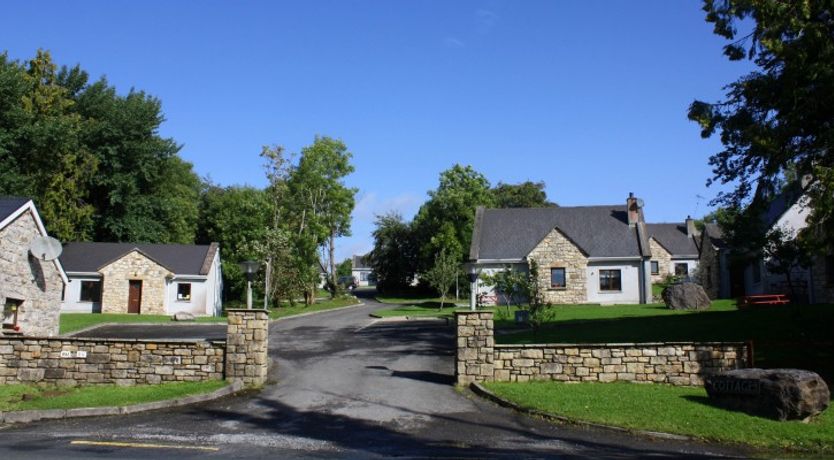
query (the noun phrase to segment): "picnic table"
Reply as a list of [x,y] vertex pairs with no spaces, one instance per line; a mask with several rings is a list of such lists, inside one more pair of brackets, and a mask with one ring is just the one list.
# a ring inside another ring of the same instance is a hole
[[744,296],[739,304],[739,308],[745,308],[760,305],[781,305],[788,304],[790,301],[787,295],[783,294],[766,294],[762,295],[752,295]]

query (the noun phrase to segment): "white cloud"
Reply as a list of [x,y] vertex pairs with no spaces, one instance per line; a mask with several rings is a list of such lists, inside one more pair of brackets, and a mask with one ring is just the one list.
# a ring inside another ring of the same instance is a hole
[[490,31],[496,24],[499,18],[499,16],[493,11],[485,9],[479,9],[475,12],[475,16],[478,27],[479,32],[486,33]]
[[466,46],[464,42],[456,37],[450,37],[452,36],[444,38],[444,43],[447,47],[452,48],[463,48]]
[[354,209],[354,219],[369,222],[373,221],[377,215],[382,215],[394,211],[399,212],[405,219],[409,219],[416,209],[420,202],[420,197],[412,193],[406,193],[383,199],[379,199],[377,192],[365,192],[358,200]]

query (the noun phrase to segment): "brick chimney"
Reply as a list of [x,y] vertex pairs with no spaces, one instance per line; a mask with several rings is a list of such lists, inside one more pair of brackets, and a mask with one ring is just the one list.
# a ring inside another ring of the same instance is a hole
[[697,236],[699,232],[698,232],[696,228],[694,219],[693,219],[688,215],[685,221],[687,236],[692,237],[693,237]]
[[640,200],[634,196],[633,192],[630,192],[627,201],[627,206],[628,222],[629,226],[634,226],[639,222],[643,222],[643,213],[640,204],[642,204],[642,200]]

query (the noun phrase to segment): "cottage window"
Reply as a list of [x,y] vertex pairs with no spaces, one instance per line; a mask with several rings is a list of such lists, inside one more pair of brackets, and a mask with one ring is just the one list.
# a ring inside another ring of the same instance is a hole
[[676,263],[675,266],[675,275],[678,276],[688,276],[689,272],[688,268],[688,264],[684,263]]
[[18,316],[18,311],[23,302],[22,300],[17,299],[7,298],[4,305],[3,311],[2,328],[5,329],[16,329]]
[[80,301],[85,302],[101,302],[101,281],[81,281],[80,296]]
[[563,267],[555,267],[550,269],[551,271],[550,275],[551,277],[551,288],[558,288],[556,289],[566,288],[566,269]]
[[651,261],[651,274],[654,275],[659,275],[659,262],[657,261]]
[[621,274],[621,270],[617,269],[606,269],[604,270],[599,270],[600,287],[600,291],[622,291]]
[[365,272],[360,272],[360,281],[364,281],[362,282],[368,281],[368,277],[369,273]]
[[191,283],[178,283],[177,288],[177,300],[182,301],[187,301],[191,300]]

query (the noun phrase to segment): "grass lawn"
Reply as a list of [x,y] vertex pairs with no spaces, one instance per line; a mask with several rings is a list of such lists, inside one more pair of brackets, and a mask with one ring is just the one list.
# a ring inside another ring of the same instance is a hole
[[62,387],[45,387],[29,385],[0,385],[0,411],[13,411],[39,409],[65,409],[86,407],[121,406],[169,399],[214,391],[226,385],[225,381],[216,380],[201,382],[183,382],[127,387],[108,385],[70,388]]
[[[118,323],[122,324],[135,323],[168,323],[172,321],[171,316],[165,315],[112,314],[102,313],[62,313],[60,316],[60,323],[59,334],[66,334],[103,323]],[[198,317],[196,321],[202,323],[222,323],[226,322],[226,317]]]
[[758,447],[800,450],[834,454],[834,410],[829,409],[809,424],[798,422],[780,422],[725,410],[710,405],[703,388],[679,387],[658,384],[600,383],[567,384],[556,382],[530,382],[526,383],[489,383],[485,385],[493,392],[520,405],[575,419],[636,429],[682,434],[715,441],[744,443]]
[[286,305],[276,308],[270,309],[270,319],[276,319],[294,315],[343,307],[359,303],[356,297],[349,296],[345,296],[334,299],[330,299],[319,301],[312,305],[307,306],[302,303],[298,303],[294,306]]

